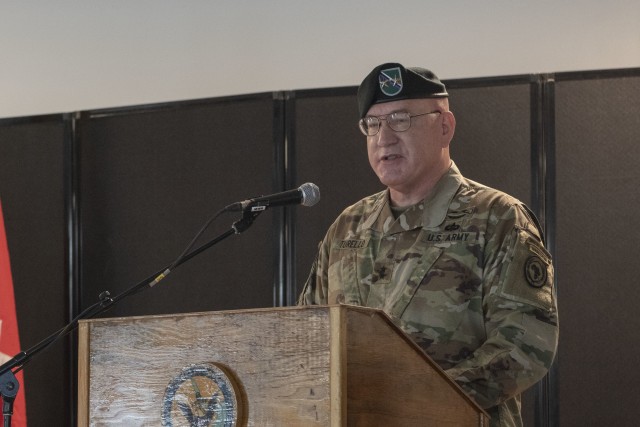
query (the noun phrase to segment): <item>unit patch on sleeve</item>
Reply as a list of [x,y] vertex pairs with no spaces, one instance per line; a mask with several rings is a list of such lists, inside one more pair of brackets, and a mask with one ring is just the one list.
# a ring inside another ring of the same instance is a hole
[[531,255],[525,263],[524,270],[525,277],[527,281],[530,285],[534,287],[539,288],[543,287],[547,282],[547,267],[545,263],[536,255]]

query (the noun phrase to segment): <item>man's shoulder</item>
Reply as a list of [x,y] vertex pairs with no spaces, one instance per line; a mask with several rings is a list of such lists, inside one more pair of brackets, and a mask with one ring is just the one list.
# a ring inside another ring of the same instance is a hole
[[476,213],[484,213],[491,221],[508,220],[526,227],[530,227],[538,232],[540,236],[543,236],[543,230],[534,212],[523,202],[517,198],[505,192],[465,178],[464,184],[461,187],[458,196],[468,200],[472,200],[473,208]]
[[484,205],[490,208],[497,209],[508,209],[524,204],[519,199],[503,191],[486,185],[464,177],[463,183],[459,190],[458,197],[467,198],[472,198],[475,205]]

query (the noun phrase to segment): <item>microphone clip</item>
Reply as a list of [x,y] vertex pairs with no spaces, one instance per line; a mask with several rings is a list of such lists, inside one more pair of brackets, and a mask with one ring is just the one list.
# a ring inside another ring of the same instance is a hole
[[254,207],[258,209],[251,208],[251,205],[247,205],[242,211],[242,218],[233,223],[232,228],[235,232],[235,234],[239,234],[245,231],[252,225],[254,220],[262,213],[265,211],[267,206],[263,205]]
[[255,204],[251,203],[244,208],[244,212],[248,211],[253,212],[260,212],[260,213],[264,211],[268,208],[269,204],[267,203],[259,203]]

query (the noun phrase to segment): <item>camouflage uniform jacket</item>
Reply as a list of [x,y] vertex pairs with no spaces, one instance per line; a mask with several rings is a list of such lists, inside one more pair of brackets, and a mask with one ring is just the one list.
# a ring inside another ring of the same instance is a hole
[[320,245],[318,255],[299,301],[300,305],[345,303],[382,309],[492,417],[491,426],[521,426],[520,393],[541,379],[553,361],[557,345],[558,327],[551,257],[545,248],[535,218],[521,202],[503,193],[464,178],[453,164],[427,199],[411,207],[395,218],[389,205],[388,190],[363,199],[345,210],[332,225]]

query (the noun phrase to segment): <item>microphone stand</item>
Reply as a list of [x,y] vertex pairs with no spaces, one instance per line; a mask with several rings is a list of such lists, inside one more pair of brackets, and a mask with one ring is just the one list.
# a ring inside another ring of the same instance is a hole
[[[105,311],[117,302],[128,296],[138,293],[146,288],[150,288],[166,277],[173,269],[191,259],[230,236],[234,234],[239,234],[247,230],[253,223],[254,219],[265,210],[245,209],[241,219],[233,223],[230,229],[189,253],[182,255],[169,266],[152,275],[113,298],[108,291],[102,292],[99,297],[99,301],[86,309],[73,319],[67,325],[26,351],[22,351],[0,366],[0,396],[3,401],[2,414],[3,412],[4,427],[11,427],[11,418],[13,414],[13,404],[20,387],[19,382],[15,376],[33,357],[50,346],[59,339],[65,336],[76,328],[79,320],[91,318]],[[222,209],[212,220],[226,210]]]

